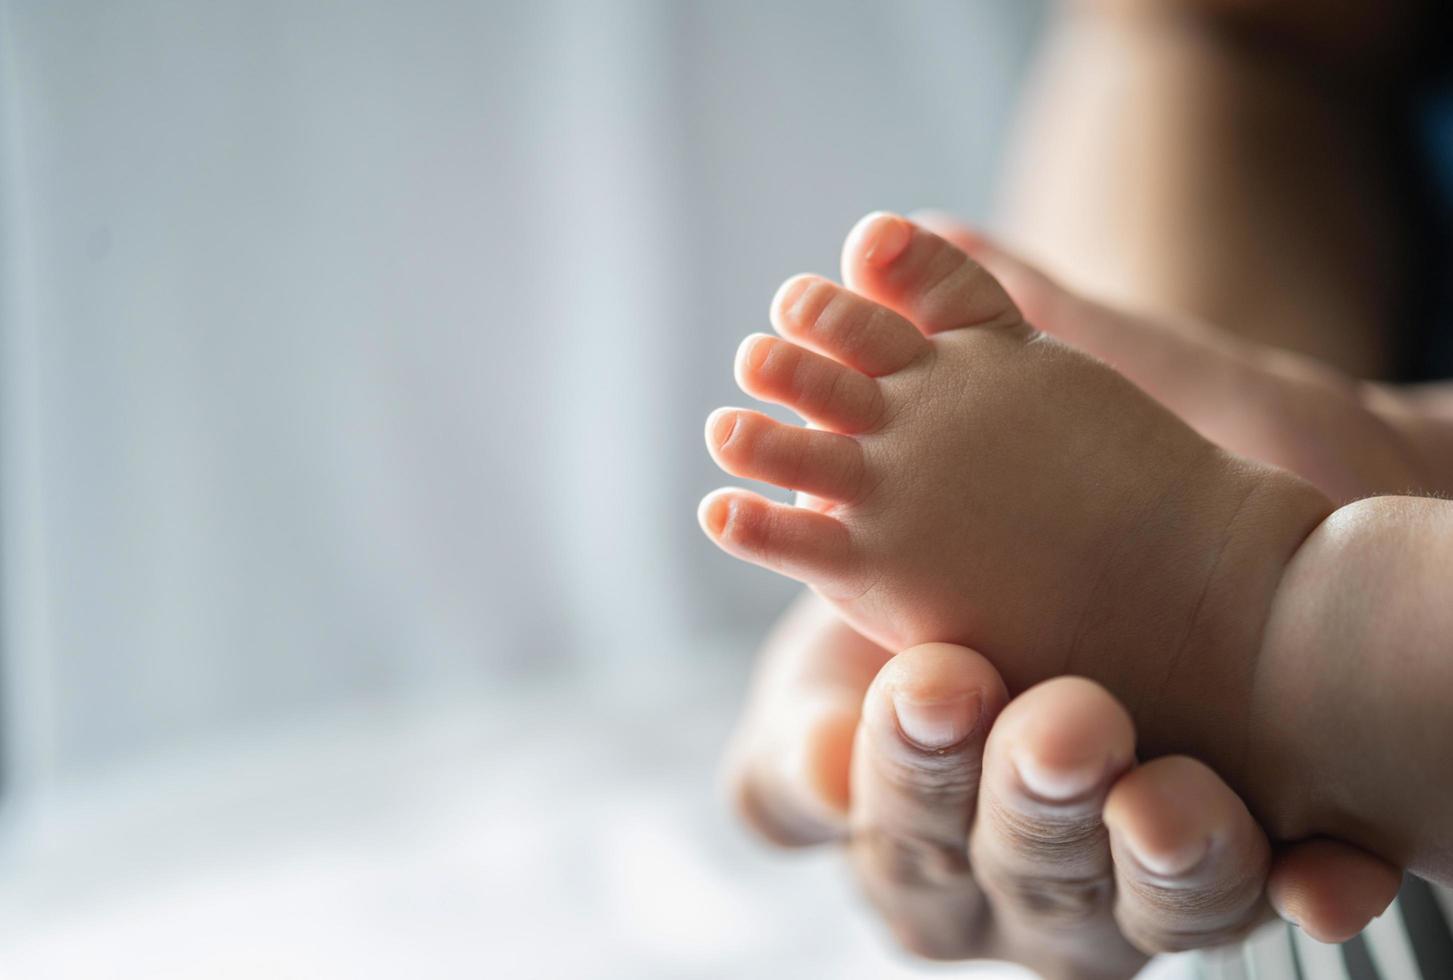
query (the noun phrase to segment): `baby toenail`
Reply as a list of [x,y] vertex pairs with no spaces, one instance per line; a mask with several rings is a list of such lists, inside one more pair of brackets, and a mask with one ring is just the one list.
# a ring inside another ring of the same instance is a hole
[[782,312],[789,322],[796,322],[799,315],[802,300],[812,282],[812,278],[805,275],[798,275],[783,283],[773,300],[773,308]]
[[867,220],[862,233],[863,260],[869,265],[880,268],[888,265],[898,258],[907,247],[911,238],[911,232],[907,223],[896,215],[880,214]]
[[730,505],[728,498],[724,496],[718,496],[709,499],[704,503],[701,513],[701,520],[703,525],[713,537],[721,537],[729,517]]
[[759,372],[766,361],[769,353],[772,339],[764,334],[753,334],[744,340],[739,351],[739,363],[746,369],[753,372]]
[[710,423],[710,435],[713,442],[719,448],[726,445],[736,428],[739,418],[736,412],[728,410],[721,410],[713,414]]

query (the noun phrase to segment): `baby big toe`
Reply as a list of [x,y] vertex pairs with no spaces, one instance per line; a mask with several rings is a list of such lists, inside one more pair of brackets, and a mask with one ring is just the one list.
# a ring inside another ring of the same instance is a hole
[[995,278],[953,244],[899,216],[882,212],[868,215],[849,233],[842,254],[843,281],[853,290],[900,313],[927,335],[968,327],[1017,324],[1021,319],[1013,301]]

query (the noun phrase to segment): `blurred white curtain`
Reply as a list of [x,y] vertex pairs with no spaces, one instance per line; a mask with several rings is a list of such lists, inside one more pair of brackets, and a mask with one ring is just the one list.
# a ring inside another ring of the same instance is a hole
[[834,272],[837,243],[862,211],[936,205],[979,218],[1038,5],[980,0],[897,3],[430,2],[13,0],[0,6],[0,519],[5,754],[11,788],[98,769],[210,733],[357,698],[405,698],[443,688],[488,687],[540,664],[564,665],[589,683],[634,677],[660,656],[692,657],[705,635],[758,632],[791,587],[715,554],[694,528],[695,499],[718,482],[700,444],[704,412],[734,395],[729,360],[740,335],[763,327],[766,302],[779,279],[800,269]]

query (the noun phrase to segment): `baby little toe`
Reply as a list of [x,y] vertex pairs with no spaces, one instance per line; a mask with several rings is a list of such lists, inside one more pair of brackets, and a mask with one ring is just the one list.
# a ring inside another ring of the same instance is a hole
[[810,585],[826,595],[860,593],[867,584],[866,568],[846,526],[836,518],[810,509],[778,503],[740,489],[722,489],[707,496],[700,506],[698,517],[705,533],[727,553]]

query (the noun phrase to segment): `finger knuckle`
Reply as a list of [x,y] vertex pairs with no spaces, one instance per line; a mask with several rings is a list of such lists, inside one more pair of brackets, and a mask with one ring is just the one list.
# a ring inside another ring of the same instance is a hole
[[1069,877],[1060,875],[1027,873],[991,865],[979,868],[979,879],[986,892],[994,896],[997,905],[1006,912],[1041,928],[1074,929],[1104,914],[1113,900],[1113,885],[1106,876]]
[[915,805],[928,812],[943,811],[964,806],[977,790],[981,768],[974,753],[950,750],[939,754],[916,752],[897,758],[879,758],[875,774],[900,797],[913,801]]
[[1262,906],[1238,889],[1228,890],[1183,889],[1160,887],[1143,883],[1122,884],[1121,896],[1116,906],[1116,917],[1126,938],[1141,951],[1153,954],[1185,951],[1233,942],[1243,937],[1262,921]]
[[783,820],[765,798],[758,781],[750,771],[743,770],[732,773],[728,778],[727,788],[739,818],[748,830],[767,843],[784,847],[795,847],[804,844],[801,828]]
[[1195,928],[1177,929],[1147,921],[1132,923],[1121,921],[1120,927],[1127,940],[1139,950],[1149,955],[1156,955],[1183,952],[1231,944],[1242,940],[1251,930],[1250,924],[1232,928],[1201,929]]
[[995,927],[994,918],[985,896],[970,880],[956,882],[947,888],[924,894],[904,890],[874,879],[865,879],[863,883],[870,899],[890,929],[897,944],[914,956],[943,961],[971,959],[989,954],[992,949]]
[[1088,855],[1105,855],[1108,848],[1108,833],[1100,819],[1098,809],[1078,809],[1057,806],[1034,809],[1011,806],[995,801],[987,808],[986,825],[997,839],[998,846],[1003,852],[1022,855],[1038,864],[1050,867],[1071,867],[1083,863]]
[[893,930],[896,941],[910,954],[924,959],[947,962],[969,959],[981,954],[984,947],[984,933],[982,919],[967,921],[960,927],[951,931],[944,931],[927,928],[915,921],[904,924],[895,924]]
[[972,842],[973,863],[982,886],[1007,911],[1040,927],[1072,927],[1105,913],[1114,899],[1114,884],[1108,861],[1106,831],[1097,819],[1081,814],[1034,813],[991,803]]
[[854,832],[852,843],[860,869],[865,874],[900,888],[940,887],[969,876],[969,863],[966,844],[940,840],[878,827],[867,827]]
[[748,756],[732,763],[724,774],[724,788],[738,818],[750,832],[768,844],[788,849],[808,848],[844,839],[844,828],[829,816],[815,812],[795,799],[794,795],[765,774],[764,763],[760,757]]

